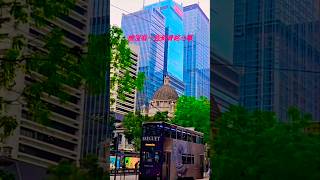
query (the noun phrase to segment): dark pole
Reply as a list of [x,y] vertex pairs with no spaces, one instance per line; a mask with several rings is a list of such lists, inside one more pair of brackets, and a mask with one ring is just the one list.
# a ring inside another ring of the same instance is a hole
[[117,134],[115,144],[115,158],[116,156],[115,161],[115,169],[114,180],[116,180],[117,172],[117,161],[118,157],[117,159],[118,155],[118,139],[119,137],[117,132]]
[[124,162],[122,162],[123,164],[123,168],[124,180],[125,180],[125,169],[126,171],[125,162],[125,156],[124,154],[123,159]]

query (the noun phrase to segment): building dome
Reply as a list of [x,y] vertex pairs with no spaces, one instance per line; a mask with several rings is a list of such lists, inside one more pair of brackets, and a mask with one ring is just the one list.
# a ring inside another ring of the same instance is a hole
[[178,94],[175,89],[170,86],[169,83],[169,77],[165,77],[164,85],[159,89],[156,91],[153,97],[153,100],[157,100],[160,101],[158,100],[169,101],[174,101],[178,100],[179,97]]

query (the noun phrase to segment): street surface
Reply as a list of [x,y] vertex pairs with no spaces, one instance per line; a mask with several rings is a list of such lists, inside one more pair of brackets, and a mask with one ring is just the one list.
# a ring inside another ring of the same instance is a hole
[[[138,174],[137,176],[135,175],[126,175],[125,178],[122,174],[122,176],[118,176],[117,175],[116,180],[138,180]],[[209,180],[209,177],[206,178],[200,179],[197,180]],[[114,180],[114,176],[110,176],[110,180]]]

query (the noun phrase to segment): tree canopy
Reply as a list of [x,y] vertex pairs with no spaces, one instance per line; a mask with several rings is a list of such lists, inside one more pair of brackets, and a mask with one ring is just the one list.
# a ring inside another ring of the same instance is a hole
[[[40,2],[35,0],[23,1],[8,0],[6,1],[0,1],[0,7],[9,10],[0,19],[0,26],[14,31],[13,36],[8,32],[0,33],[0,44],[5,44],[7,48],[2,52],[0,60],[0,119],[1,121],[0,128],[5,126],[6,132],[1,134],[2,139],[10,135],[18,124],[15,117],[8,115],[7,110],[11,106],[19,104],[27,103],[28,110],[28,117],[37,122],[46,125],[50,122],[49,118],[50,114],[48,104],[40,99],[44,94],[57,97],[61,103],[68,101],[71,97],[65,90],[65,84],[78,89],[83,88],[91,94],[107,93],[106,84],[109,78],[107,71],[112,67],[125,72],[123,76],[111,74],[111,80],[110,89],[114,89],[117,83],[117,92],[122,99],[126,93],[131,92],[135,89],[142,89],[145,74],[139,73],[137,78],[129,76],[129,68],[132,63],[130,59],[130,49],[121,29],[117,27],[111,27],[110,31],[102,35],[92,35],[88,36],[87,50],[85,50],[85,44],[82,48],[77,46],[71,47],[66,45],[63,40],[65,33],[62,27],[57,27],[51,29],[47,34],[39,35],[34,39],[30,39],[27,35],[28,27],[41,28],[45,27],[50,20],[54,20],[63,16],[68,16],[69,11],[75,6],[76,0],[54,1],[45,0]],[[16,88],[16,82],[17,72],[21,72],[29,74],[33,83],[27,83],[22,89]],[[36,47],[30,48],[29,44],[36,40],[42,42]],[[16,93],[15,97],[10,99],[6,97],[8,92],[12,92]],[[20,30],[26,28],[24,32]]]
[[297,108],[290,108],[288,112],[289,118],[289,122],[283,122],[279,121],[273,112],[259,111],[250,112],[241,107],[233,106],[219,118],[215,125],[218,131],[214,138],[213,142],[214,152],[211,163],[212,169],[212,178],[216,180],[225,179],[233,180],[234,179],[238,180],[277,179],[320,179],[320,157],[318,153],[320,149],[320,140],[318,135],[310,134],[304,132],[304,128],[308,125],[311,120],[311,116],[307,114],[301,113]]
[[134,145],[136,150],[140,150],[141,141],[142,131],[142,126],[143,122],[147,122],[158,121],[168,122],[169,120],[168,116],[168,112],[158,112],[153,116],[151,117],[143,115],[139,113],[135,114],[131,112],[126,115],[123,121],[123,125],[125,129],[125,135],[128,140],[133,142]]
[[199,99],[195,98],[195,97],[181,96],[178,100],[174,118],[173,117],[172,123],[175,124],[185,127],[194,127],[196,131],[198,131],[204,133],[204,138],[205,142],[209,142],[210,136],[210,103],[208,99],[204,97],[200,97]]
[[59,164],[55,166],[51,166],[48,171],[48,180],[85,180],[89,179],[96,180],[106,180],[110,179],[108,174],[106,173],[105,172],[103,168],[99,166],[97,157],[93,155],[89,155],[80,161],[80,167],[78,167],[73,163],[72,162],[63,160]]

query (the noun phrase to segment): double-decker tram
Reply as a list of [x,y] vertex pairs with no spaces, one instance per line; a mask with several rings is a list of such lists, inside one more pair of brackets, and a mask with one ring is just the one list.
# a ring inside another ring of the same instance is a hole
[[164,122],[148,122],[143,124],[143,132],[141,141],[140,164],[140,170],[139,179],[142,180],[148,179],[161,180],[175,180],[179,177],[187,178],[185,177],[196,179],[203,178],[205,153],[205,147],[202,133],[189,129]]

